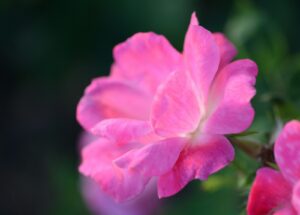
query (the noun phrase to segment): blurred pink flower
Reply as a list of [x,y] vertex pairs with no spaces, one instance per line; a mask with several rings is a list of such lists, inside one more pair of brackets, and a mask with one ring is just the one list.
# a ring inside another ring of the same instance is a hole
[[265,215],[269,214],[280,215],[300,215],[300,122],[295,120],[286,124],[276,141],[274,151],[276,163],[279,165],[279,171],[267,167],[259,169],[249,195],[247,210],[249,215]]
[[103,190],[115,199],[120,201],[132,198],[142,191],[152,177],[158,177],[158,194],[160,198],[172,195],[179,191],[190,181],[194,179],[205,180],[211,174],[226,166],[234,158],[234,149],[224,135],[242,132],[249,127],[253,119],[254,111],[249,102],[255,93],[254,85],[257,72],[257,66],[253,61],[245,60],[231,61],[236,54],[236,49],[221,33],[213,34],[200,26],[194,13],[184,42],[184,50],[182,54],[176,51],[164,37],[151,33],[138,33],[114,49],[115,62],[112,68],[112,73],[110,77],[96,79],[87,89],[78,106],[77,113],[77,119],[87,130],[101,137],[83,150],[80,170],[84,175],[92,177],[100,185]]
[[[96,215],[149,215],[154,213],[159,207],[160,203],[157,197],[156,190],[156,185],[155,181],[151,181],[147,186],[144,192],[136,198],[132,200],[128,201],[124,203],[118,203],[114,201],[111,197],[102,191],[97,183],[93,180],[89,178],[82,176],[80,185],[82,194],[85,202],[91,212]],[[79,144],[80,149],[85,146],[89,144],[98,138],[85,132],[81,136]]]
[[95,215],[148,215],[155,214],[159,205],[159,201],[157,197],[155,183],[150,183],[142,194],[135,199],[123,203],[119,203],[115,202],[112,198],[103,192],[95,181],[86,177],[82,177],[81,182],[81,186],[82,194],[87,205],[91,212]]

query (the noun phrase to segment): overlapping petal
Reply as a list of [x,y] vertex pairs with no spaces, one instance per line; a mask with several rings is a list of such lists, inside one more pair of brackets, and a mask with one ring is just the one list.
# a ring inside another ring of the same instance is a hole
[[113,50],[115,62],[112,76],[125,81],[129,81],[133,84],[149,90],[149,92],[155,93],[159,84],[167,78],[167,76],[179,68],[182,63],[182,55],[175,49],[172,46],[165,37],[150,32],[148,33],[138,33],[134,35],[126,41],[116,46]]
[[150,144],[139,149],[132,150],[126,153],[121,157],[115,160],[115,164],[120,167],[126,169],[131,169],[138,172],[143,175],[152,176],[158,176],[163,174],[171,170],[178,158],[181,151],[187,142],[187,138],[170,138]]
[[99,138],[94,142],[86,146],[82,151],[82,162],[79,168],[80,172],[84,175],[90,177],[97,182],[103,191],[114,198],[117,201],[122,201],[131,199],[143,191],[145,186],[148,182],[149,178],[130,169],[122,169],[117,166],[113,163],[113,160],[128,151],[138,146],[134,144],[126,144],[119,146],[103,138]]
[[120,144],[138,140],[138,139],[151,135],[152,131],[152,129],[151,124],[147,121],[138,120],[123,118],[115,118],[113,119],[109,119],[103,120],[95,126],[92,130],[93,134],[103,137],[107,138],[113,142]]
[[298,184],[295,184],[293,188],[292,201],[293,206],[298,213],[299,215],[300,213],[300,180],[296,183]]
[[[248,202],[247,211],[249,215],[265,215],[285,207],[289,203],[287,198],[290,194],[292,189],[290,184],[286,181],[282,174],[272,169],[268,168],[262,168],[258,170],[258,171],[250,192]],[[280,213],[283,214],[285,213]]]
[[219,70],[220,70],[226,65],[231,62],[234,57],[236,56],[237,52],[237,51],[234,45],[226,38],[224,34],[220,33],[213,33],[213,36],[219,49],[220,55],[220,63],[218,69]]
[[300,122],[295,120],[286,124],[279,136],[275,144],[275,158],[278,165],[282,173],[287,180],[293,183],[300,180]]
[[181,153],[179,158],[171,171],[159,177],[158,184],[158,194],[160,198],[169,196],[174,194],[181,190],[187,183],[194,179],[206,180],[208,176],[216,172],[225,166],[231,161],[233,160],[234,154],[234,150],[232,146],[229,142],[224,136],[218,135],[202,135],[195,140],[189,143],[186,147]]
[[199,91],[202,100],[205,101],[209,91],[212,82],[218,69],[220,61],[220,52],[215,39],[212,33],[202,27],[198,25],[197,19],[195,13],[192,16],[190,24],[185,38],[183,56],[184,54],[185,69],[190,73],[191,77]]
[[210,95],[208,106],[207,119],[204,125],[204,131],[209,133],[224,134],[230,134],[242,132],[250,126],[254,116],[254,111],[251,105],[250,101],[256,92],[254,86],[258,69],[256,65],[253,61],[245,59],[247,60],[238,60],[225,66],[218,74],[213,84]]
[[201,115],[200,104],[199,98],[190,78],[185,71],[178,71],[171,74],[167,81],[160,87],[154,100],[152,108],[151,116],[151,120],[153,127],[158,134],[163,136],[170,137],[174,137],[179,136],[186,133],[194,131],[198,126],[200,119]]
[[148,93],[141,89],[127,83],[119,81],[109,78],[97,78],[88,86],[83,97],[81,99],[78,105],[77,110],[77,119],[82,126],[87,130],[89,130],[97,124],[101,120],[107,118],[123,117],[127,117],[137,119],[148,119],[149,114],[152,100],[152,97]]

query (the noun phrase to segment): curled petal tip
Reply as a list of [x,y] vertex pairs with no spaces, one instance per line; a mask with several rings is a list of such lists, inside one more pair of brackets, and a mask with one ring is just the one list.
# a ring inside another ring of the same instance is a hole
[[195,11],[194,13],[193,11],[190,22],[190,26],[193,25],[199,25],[198,19]]

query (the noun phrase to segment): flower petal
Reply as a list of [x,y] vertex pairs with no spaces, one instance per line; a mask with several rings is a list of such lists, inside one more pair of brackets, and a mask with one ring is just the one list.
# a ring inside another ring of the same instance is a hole
[[255,88],[253,87],[255,83],[257,72],[257,66],[253,61],[245,59],[246,60],[238,60],[225,66],[220,72],[214,81],[210,96],[208,107],[207,119],[204,125],[204,130],[205,132],[221,134],[228,134],[239,133],[247,129],[250,125],[254,116],[254,111],[251,105],[250,101],[255,94]]
[[145,92],[124,82],[117,81],[110,78],[97,78],[88,86],[83,97],[81,99],[78,105],[77,110],[77,118],[81,125],[87,130],[88,130],[95,126],[95,124],[102,120],[106,118],[119,117],[126,117],[136,119],[148,119],[150,110],[150,106],[152,101],[152,97]]
[[165,80],[168,75],[180,67],[182,59],[181,54],[175,50],[165,37],[151,32],[147,33],[137,33],[124,42],[116,46],[113,50],[115,62],[113,72],[113,77],[118,78],[122,80],[129,81],[133,84],[149,90],[149,92],[155,93],[158,86],[161,82]]
[[90,144],[83,149],[82,154],[82,162],[78,170],[84,175],[90,177],[98,183],[102,190],[113,198],[117,201],[121,201],[128,200],[133,198],[143,191],[145,186],[148,182],[149,178],[144,176],[145,175],[138,174],[134,171],[126,169],[122,169],[116,166],[112,161],[126,152],[131,149],[136,147],[136,145],[128,144],[123,145],[119,146],[105,139],[98,138],[98,140]]
[[193,12],[191,16],[190,22],[190,26],[196,25],[197,27],[199,24],[199,22],[197,17],[196,12]]
[[294,185],[293,192],[292,203],[295,209],[295,211],[296,209],[299,215],[300,213],[300,179],[295,186]]
[[177,160],[181,151],[185,145],[187,141],[185,138],[171,138],[167,139],[151,144],[147,144],[144,148],[132,150],[125,154],[121,157],[115,160],[115,164],[121,168],[132,169],[144,175],[151,176],[158,176],[163,174],[170,170],[173,166]]
[[200,106],[197,95],[193,87],[192,82],[187,73],[182,71],[178,71],[170,75],[166,83],[162,84],[159,89],[156,95],[152,106],[151,119],[152,125],[156,133],[162,136],[169,137],[181,135],[190,132],[194,131],[198,126],[200,119]]
[[217,71],[220,61],[220,56],[219,49],[215,40],[211,32],[198,25],[196,21],[196,16],[197,15],[193,14],[191,20],[190,25],[186,34],[184,45],[184,50],[183,52],[186,68],[190,73],[191,77],[199,91],[203,101],[206,99],[209,89]]
[[275,211],[272,215],[297,215],[296,211],[294,210],[291,204],[288,204],[279,209]]
[[285,125],[282,131],[279,135],[275,144],[275,158],[278,165],[282,173],[287,180],[294,183],[300,179],[300,121],[293,120]]
[[270,168],[262,168],[257,171],[256,177],[251,189],[248,200],[247,211],[249,215],[264,215],[269,214],[279,208],[282,208],[288,203],[291,191],[291,186],[279,172],[274,170]]
[[124,203],[119,203],[115,201],[109,196],[99,189],[99,185],[90,179],[85,177],[81,177],[81,191],[84,198],[83,199],[90,210],[94,215],[148,215],[152,214],[157,211],[160,203],[157,197],[156,190],[156,183],[153,183],[153,181],[149,182],[143,193],[136,198],[130,201],[122,202]]
[[232,59],[236,56],[237,52],[237,51],[234,45],[221,33],[213,33],[214,38],[218,46],[220,54],[220,64],[218,69],[220,70],[221,69],[226,65],[232,61]]
[[129,142],[151,134],[152,130],[151,124],[147,121],[136,120],[121,118],[114,118],[116,119],[111,119],[103,120],[94,127],[93,127],[92,131],[94,135],[99,135],[119,144]]
[[159,178],[158,185],[158,194],[160,198],[170,196],[178,192],[189,182],[194,179],[206,180],[208,176],[216,172],[221,169],[234,159],[234,150],[232,146],[229,142],[224,136],[216,135],[202,135],[193,143],[189,143],[185,150],[181,152],[180,156],[172,170]]

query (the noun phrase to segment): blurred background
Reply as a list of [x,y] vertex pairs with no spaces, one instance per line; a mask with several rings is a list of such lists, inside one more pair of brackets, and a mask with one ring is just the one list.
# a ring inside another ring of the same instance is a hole
[[[258,63],[260,71],[257,83],[257,95],[254,102],[257,114],[251,131],[258,132],[253,139],[262,143],[267,143],[276,122],[300,117],[300,1],[294,0],[229,0],[225,1],[211,0],[74,0],[0,0],[0,9],[1,121],[1,185],[0,214],[7,215],[29,214],[62,215],[91,214],[81,198],[79,176],[77,169],[80,160],[77,145],[81,129],[75,119],[75,109],[84,89],[94,77],[108,74],[112,60],[112,48],[136,32],[153,31],[166,36],[177,49],[182,50],[183,39],[188,25],[191,13],[196,10],[201,25],[214,32],[219,31],[224,32],[239,49],[239,58],[251,58]],[[237,149],[237,159],[230,167],[213,176],[205,183],[193,182],[177,195],[162,202],[158,214],[192,214],[233,215],[244,214],[248,187],[260,162],[251,159]]]

